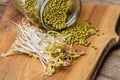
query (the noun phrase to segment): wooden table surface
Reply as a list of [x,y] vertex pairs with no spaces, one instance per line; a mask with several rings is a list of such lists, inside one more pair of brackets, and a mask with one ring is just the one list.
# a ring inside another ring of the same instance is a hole
[[[106,58],[103,63],[100,70],[99,71],[98,76],[97,74],[96,80],[120,80],[120,45],[118,45],[116,46],[110,50],[110,51],[106,57]],[[120,5],[120,0],[82,0],[85,2],[92,2],[105,4],[116,5]],[[9,0],[0,0],[0,22],[1,20],[1,19],[4,14],[5,9]],[[120,22],[119,23],[120,25]]]
[[[120,80],[120,44],[117,45],[111,49],[107,56],[106,57],[102,65],[96,78],[96,80]],[[103,4],[113,5],[117,5],[120,6],[120,0],[81,0],[84,2],[91,2]],[[120,20],[119,22],[119,28],[120,26]]]

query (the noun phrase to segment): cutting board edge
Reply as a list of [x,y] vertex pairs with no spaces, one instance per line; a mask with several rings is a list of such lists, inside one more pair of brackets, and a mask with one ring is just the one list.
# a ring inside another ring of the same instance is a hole
[[112,47],[113,47],[118,44],[120,38],[117,34],[116,37],[112,38],[108,43],[102,52],[101,56],[100,57],[94,67],[92,71],[91,70],[91,74],[88,76],[87,80],[95,80],[97,74],[102,64],[102,63],[105,59],[105,58],[108,54],[108,53]]

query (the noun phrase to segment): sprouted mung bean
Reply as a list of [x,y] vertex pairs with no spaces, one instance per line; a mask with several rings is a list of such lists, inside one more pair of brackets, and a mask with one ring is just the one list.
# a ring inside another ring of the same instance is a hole
[[47,33],[43,33],[41,29],[39,29],[36,27],[31,25],[27,22],[24,20],[23,19],[22,25],[21,25],[14,23],[17,25],[18,29],[18,34],[15,41],[12,46],[10,50],[5,54],[2,54],[2,56],[10,56],[14,54],[15,54],[16,51],[20,53],[20,54],[24,53],[34,57],[35,58],[39,58],[41,62],[45,72],[45,75],[51,75],[55,72],[56,68],[58,68],[62,66],[69,66],[73,60],[77,58],[81,55],[84,54],[84,51],[80,52],[77,52],[77,51],[73,49],[72,45],[68,46],[64,40],[63,36],[60,34],[56,32],[55,33],[57,36],[58,37],[54,37],[50,35],[50,33],[54,33],[55,32],[53,31],[48,31]]
[[[43,33],[43,31],[34,26],[32,26],[28,23],[25,22],[27,21],[23,21],[23,24],[18,26],[20,32],[17,37],[15,42],[9,52],[5,55],[2,56],[9,56],[14,54],[13,52],[19,51],[30,55],[31,56],[39,58],[45,70],[46,75],[51,75],[55,72],[56,68],[58,68],[62,66],[68,66],[71,64],[72,60],[80,56],[83,52],[79,53],[75,51],[72,47],[72,44],[80,44],[84,46],[88,46],[90,43],[90,42],[86,40],[93,35],[97,34],[99,30],[92,26],[87,22],[83,22],[80,24],[73,24],[71,27],[67,28],[66,29],[66,21],[68,17],[70,8],[71,8],[72,4],[72,0],[49,0],[49,1],[45,7],[43,14],[43,19],[46,25],[58,30],[64,29],[64,30],[60,31],[60,33],[53,31],[48,31],[47,33]],[[37,7],[35,7],[35,3],[36,4],[38,0],[25,0],[24,5],[21,1],[23,0],[13,0],[22,8],[23,8],[27,16],[33,20],[33,22],[38,23],[39,23],[39,15]],[[66,48],[67,43],[70,44],[69,49]],[[94,49],[97,49],[95,46]],[[50,35],[54,35],[54,37],[52,36]]]

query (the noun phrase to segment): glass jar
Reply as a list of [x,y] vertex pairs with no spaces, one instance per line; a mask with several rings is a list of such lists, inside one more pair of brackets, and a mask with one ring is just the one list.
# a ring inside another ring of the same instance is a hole
[[[47,5],[51,0],[12,0],[12,1],[17,8],[25,15],[28,19],[36,24],[40,25],[41,22],[42,24],[42,26],[47,29],[50,30],[60,30],[64,28],[55,29],[57,28],[51,27],[51,26],[46,24],[44,18],[44,16],[43,16],[45,8]],[[66,27],[63,28],[70,27],[74,22],[75,24],[75,22],[78,18],[80,14],[81,8],[81,0],[71,0],[72,2],[72,4],[68,12],[66,13],[67,15],[65,22],[66,22]],[[58,0],[61,1],[68,1],[66,0]]]

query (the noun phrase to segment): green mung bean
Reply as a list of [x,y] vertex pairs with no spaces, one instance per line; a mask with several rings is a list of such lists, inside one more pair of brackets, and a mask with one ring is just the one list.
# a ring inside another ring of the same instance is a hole
[[95,46],[90,46],[95,50],[97,50],[97,47]]
[[93,35],[97,34],[99,30],[98,31],[95,27],[91,26],[88,22],[83,22],[80,24],[77,23],[66,29],[60,32],[63,36],[71,35],[67,37],[66,38],[66,42],[69,44],[79,44],[84,46],[88,46],[90,43],[90,42],[86,40]]
[[37,1],[39,0],[25,0],[25,2],[21,0],[13,0],[13,1],[20,10],[20,11],[25,13],[24,14],[28,19],[29,17],[29,21],[30,20],[36,24],[40,24],[39,19],[39,12],[37,8],[36,7]]
[[25,3],[24,9],[28,17],[33,20],[33,22],[37,23],[38,25],[39,23],[39,14],[37,8],[36,9],[35,4],[37,4],[37,0],[26,0]]
[[56,30],[60,30],[64,28],[66,28],[67,24],[66,26],[66,21],[68,16],[67,12],[68,13],[72,5],[72,0],[50,0],[45,7],[43,14],[43,19],[45,24],[50,27]]

